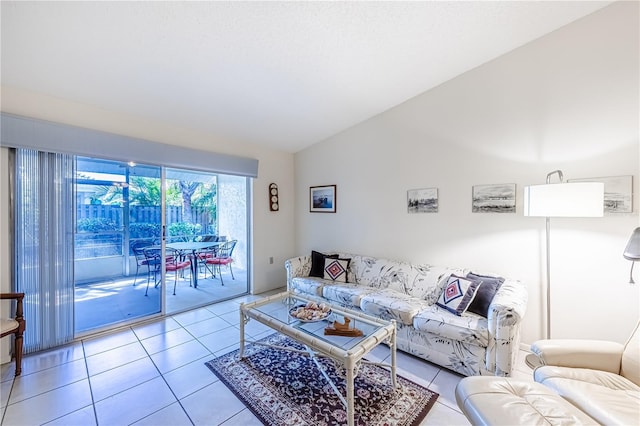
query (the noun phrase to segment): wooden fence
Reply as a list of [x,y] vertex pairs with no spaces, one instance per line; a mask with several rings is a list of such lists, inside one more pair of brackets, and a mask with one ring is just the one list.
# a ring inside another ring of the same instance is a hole
[[[101,205],[83,204],[77,206],[76,219],[106,219],[112,222],[118,228],[123,227],[123,207],[112,205]],[[161,223],[161,206],[130,206],[130,223]],[[210,212],[206,208],[193,206],[192,209],[192,223],[197,224],[201,224],[204,229],[213,222]],[[182,210],[181,206],[168,206],[166,212],[166,223],[169,224],[178,222],[182,222]]]

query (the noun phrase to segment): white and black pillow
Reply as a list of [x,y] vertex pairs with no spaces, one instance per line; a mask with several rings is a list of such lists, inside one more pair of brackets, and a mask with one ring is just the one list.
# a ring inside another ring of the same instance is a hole
[[436,304],[456,315],[461,316],[468,308],[475,297],[478,290],[481,287],[482,281],[451,275],[448,280]]
[[331,280],[337,282],[348,283],[348,270],[350,262],[350,259],[346,259],[332,258],[327,257],[325,260],[324,273],[323,278]]

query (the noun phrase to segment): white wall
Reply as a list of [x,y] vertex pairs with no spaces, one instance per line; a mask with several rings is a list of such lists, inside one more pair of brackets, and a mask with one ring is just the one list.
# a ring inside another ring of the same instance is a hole
[[[104,131],[164,143],[259,159],[258,178],[253,181],[254,204],[251,212],[253,220],[253,292],[258,293],[283,286],[287,283],[283,262],[294,253],[294,239],[292,231],[293,215],[293,154],[268,149],[235,141],[218,140],[211,136],[180,128],[172,127],[160,122],[147,121],[143,118],[123,115],[90,106],[10,87],[2,87],[2,111],[15,114]],[[279,212],[269,212],[268,197],[268,184],[275,181],[280,187],[281,200]],[[0,173],[3,184],[0,193],[2,206],[6,206],[8,184],[4,184],[8,172],[3,164]],[[0,244],[3,249],[8,241],[8,234],[4,232],[0,236]],[[3,264],[2,285],[9,287]],[[8,253],[4,250],[1,254],[2,262],[7,262]],[[274,257],[274,264],[268,264],[269,257]],[[2,147],[3,157],[7,150]]]
[[[523,342],[529,343],[544,336],[544,227],[544,218],[522,217],[522,194],[524,185],[543,183],[548,172],[561,168],[567,178],[634,175],[634,212],[596,219],[552,219],[552,337],[601,338],[624,342],[640,314],[638,285],[628,285],[629,262],[621,256],[632,230],[638,225],[638,181],[640,174],[639,125],[639,64],[638,2],[615,4],[462,75],[399,106],[296,154],[296,247],[299,254],[317,250],[336,250],[427,263],[460,266],[493,271],[524,281],[529,289],[529,304],[523,327]],[[473,184],[517,183],[517,214],[471,213],[471,193]],[[438,187],[440,208],[438,214],[408,214],[406,206],[407,189]],[[337,214],[309,213],[309,186],[337,184]]]

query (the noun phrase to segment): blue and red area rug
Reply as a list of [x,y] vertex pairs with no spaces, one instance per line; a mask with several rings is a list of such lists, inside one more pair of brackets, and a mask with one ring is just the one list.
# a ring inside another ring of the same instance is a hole
[[[341,425],[347,422],[346,409],[309,356],[280,349],[258,345],[248,345],[245,350],[245,358],[239,361],[237,350],[205,363],[265,425]],[[362,363],[355,381],[355,424],[360,425],[419,425],[436,401],[438,394],[401,376],[397,375],[398,389],[392,389],[390,372],[379,366]],[[321,358],[321,363],[340,391],[345,395],[345,380],[337,372],[331,359]],[[285,336],[277,333],[263,339],[262,343],[304,350],[301,345]]]

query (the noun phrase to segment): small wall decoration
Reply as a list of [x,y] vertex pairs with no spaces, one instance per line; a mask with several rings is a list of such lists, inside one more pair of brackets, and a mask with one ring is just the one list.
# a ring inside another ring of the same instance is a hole
[[336,213],[336,204],[337,200],[336,195],[336,185],[325,185],[323,186],[316,186],[310,187],[310,212],[331,213]]
[[269,203],[270,211],[279,211],[279,199],[278,188],[277,184],[273,183],[272,183],[270,184],[269,185]]
[[407,190],[407,207],[408,213],[438,213],[438,188],[424,188],[422,189]]
[[472,189],[472,212],[476,213],[481,212],[504,213],[516,213],[516,184],[492,184],[490,185],[475,185]]
[[632,199],[633,193],[633,175],[625,175],[623,176],[571,179],[566,181],[571,182],[604,182],[604,211],[606,214],[611,213],[633,213],[633,207]]

